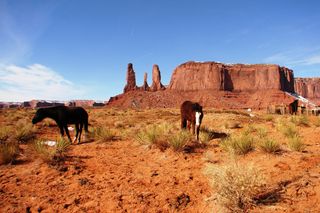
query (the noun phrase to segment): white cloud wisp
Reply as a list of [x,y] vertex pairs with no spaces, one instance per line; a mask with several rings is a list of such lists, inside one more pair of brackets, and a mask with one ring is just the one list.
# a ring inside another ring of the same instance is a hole
[[72,82],[67,80],[62,76],[58,73],[43,65],[38,64],[34,64],[27,67],[21,67],[14,65],[0,66],[0,101],[25,101],[33,99],[58,100],[66,100],[73,99],[82,95],[84,92],[83,88],[79,88],[75,86]]

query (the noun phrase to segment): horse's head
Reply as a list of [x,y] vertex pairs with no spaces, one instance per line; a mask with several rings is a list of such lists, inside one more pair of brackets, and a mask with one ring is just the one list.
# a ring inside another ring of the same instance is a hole
[[35,124],[43,120],[46,116],[42,108],[41,108],[39,109],[38,109],[35,115],[32,120],[32,123]]
[[195,110],[195,115],[196,127],[195,125],[196,131],[196,138],[197,140],[199,139],[199,135],[200,127],[204,114],[203,116],[202,106],[197,103],[195,103],[193,107],[194,112]]

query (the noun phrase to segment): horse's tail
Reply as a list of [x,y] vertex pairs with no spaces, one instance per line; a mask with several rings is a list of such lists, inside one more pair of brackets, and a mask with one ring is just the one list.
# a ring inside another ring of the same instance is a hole
[[84,128],[85,132],[87,132],[88,134],[89,130],[88,132],[88,127],[89,123],[88,125],[88,119],[86,119],[84,123]]

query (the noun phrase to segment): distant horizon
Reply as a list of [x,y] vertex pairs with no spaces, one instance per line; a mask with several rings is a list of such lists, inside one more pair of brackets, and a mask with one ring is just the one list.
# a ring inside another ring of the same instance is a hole
[[151,82],[152,64],[158,64],[161,72],[162,83],[168,84],[174,69],[179,65],[188,61],[218,61],[224,63],[261,64],[273,64],[286,67],[294,71],[295,77],[319,77],[320,69],[320,2],[315,0],[304,2],[298,0],[264,1],[242,0],[224,0],[174,1],[122,0],[116,1],[58,0],[38,1],[34,0],[20,1],[0,0],[0,101],[17,101],[37,99],[50,100],[90,99],[95,100],[105,100],[122,93],[125,83],[127,64],[132,62],[136,75],[137,85],[142,85],[144,72],[148,73],[148,82]]

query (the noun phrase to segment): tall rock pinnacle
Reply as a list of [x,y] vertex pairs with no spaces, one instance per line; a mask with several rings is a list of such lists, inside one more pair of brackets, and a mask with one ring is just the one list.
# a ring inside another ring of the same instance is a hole
[[136,87],[136,83],[135,72],[134,72],[132,63],[129,63],[128,66],[127,70],[127,74],[126,78],[127,84],[125,85],[124,92],[125,93],[129,91],[135,90],[137,86]]
[[159,68],[159,66],[155,64],[154,66],[153,64],[152,75],[152,80],[151,91],[156,91],[161,90],[166,88],[162,85],[161,80],[161,76]]

